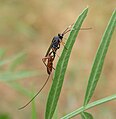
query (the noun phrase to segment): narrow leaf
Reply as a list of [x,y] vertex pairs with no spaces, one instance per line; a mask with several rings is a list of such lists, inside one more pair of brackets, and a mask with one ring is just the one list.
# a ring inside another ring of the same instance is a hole
[[75,41],[80,28],[87,14],[88,10],[88,8],[86,8],[78,18],[73,28],[74,30],[71,31],[65,46],[67,47],[65,48],[64,48],[62,53],[57,64],[54,77],[53,80],[53,81],[50,92],[48,97],[47,104],[46,108],[45,119],[52,119],[54,112],[56,108],[57,103],[58,101],[62,86],[64,78],[64,77],[68,63],[68,62],[72,48]]
[[96,101],[86,105],[86,107],[83,107],[83,106],[68,114],[61,118],[62,119],[70,119],[75,116],[85,111],[86,110],[99,105],[105,103],[109,101],[116,100],[116,94],[111,96],[110,96]]
[[10,65],[10,69],[9,67],[10,71],[14,71],[16,67],[22,63],[23,63],[23,62],[26,57],[26,53],[21,53],[19,57],[15,57],[17,58],[15,59],[14,60]]
[[6,50],[1,48],[0,49],[0,61],[2,59],[6,52]]
[[112,35],[116,24],[116,9],[113,13],[108,25],[105,31],[103,36],[99,47],[94,61],[91,72],[89,79],[87,88],[85,96],[84,105],[84,106],[87,105],[91,98],[94,92],[98,81],[101,73],[104,61],[109,45],[111,38]]
[[93,117],[90,113],[86,112],[82,112],[81,115],[82,119],[93,119]]
[[[32,102],[32,119],[37,119],[37,113],[35,101],[34,99]],[[34,94],[33,94],[31,98],[32,98]]]
[[2,61],[0,61],[0,66],[2,66],[11,62],[17,59],[22,56],[22,53],[20,53],[18,54],[13,56]]
[[53,118],[54,119],[58,119],[58,106],[57,106],[54,113]]
[[36,105],[33,99],[32,104],[32,119],[37,119],[37,116]]
[[15,72],[9,71],[5,72],[7,71],[3,72],[1,72],[0,75],[0,79],[1,81],[5,81],[16,80],[30,77],[37,76],[38,74],[38,72],[34,71],[21,71]]
[[18,83],[13,81],[12,82],[10,81],[11,82],[6,82],[8,85],[19,92],[28,97],[31,98],[33,94],[32,94],[30,90],[25,88],[25,87]]

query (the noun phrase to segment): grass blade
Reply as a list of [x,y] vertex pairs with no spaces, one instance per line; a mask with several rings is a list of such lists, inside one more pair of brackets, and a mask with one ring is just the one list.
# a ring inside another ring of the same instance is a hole
[[27,54],[25,53],[21,53],[19,57],[16,57],[16,59],[14,59],[13,63],[12,61],[9,67],[9,69],[10,71],[14,71],[17,67],[19,65],[24,62],[25,59]]
[[13,82],[6,82],[7,86],[8,85],[17,91],[30,98],[31,98],[33,94],[32,94],[30,90],[25,88],[25,87],[20,84],[16,82],[12,81]]
[[13,56],[2,61],[0,61],[0,67],[6,64],[10,63],[19,58],[23,55],[21,54],[25,54],[24,53],[20,53],[18,54]]
[[91,72],[89,79],[87,88],[85,96],[84,105],[85,106],[87,105],[91,98],[93,94],[95,89],[101,73],[104,61],[109,45],[110,41],[111,41],[111,37],[113,33],[114,29],[116,25],[116,9],[113,13],[108,25],[105,31],[103,36],[99,47],[94,61]]
[[2,59],[6,52],[6,50],[1,48],[0,49],[0,61]]
[[32,119],[37,119],[37,113],[36,106],[34,100],[32,102]]
[[86,107],[81,107],[74,111],[68,114],[61,118],[62,119],[70,119],[75,116],[81,113],[86,110],[99,105],[105,103],[109,101],[116,100],[116,93],[115,95],[109,96],[107,97],[96,101],[86,105]]
[[50,92],[48,97],[46,111],[45,115],[45,119],[52,119],[54,112],[56,108],[56,106],[58,101],[62,86],[64,78],[64,77],[68,63],[68,62],[72,48],[75,41],[80,28],[87,14],[88,10],[88,8],[86,8],[81,14],[78,18],[73,28],[74,30],[71,31],[65,46],[67,47],[65,48],[64,48],[60,58],[59,59],[59,60],[56,67],[55,74],[53,80],[53,81]]
[[[37,113],[35,101],[34,99],[32,102],[32,119],[37,119]],[[32,96],[33,98],[34,93]]]
[[6,72],[1,72],[0,75],[0,81],[6,81],[17,80],[30,77],[37,76],[38,74],[38,72],[36,71],[19,71],[15,72],[9,71],[4,71]]
[[82,119],[93,119],[93,117],[90,113],[86,112],[82,112],[81,115]]

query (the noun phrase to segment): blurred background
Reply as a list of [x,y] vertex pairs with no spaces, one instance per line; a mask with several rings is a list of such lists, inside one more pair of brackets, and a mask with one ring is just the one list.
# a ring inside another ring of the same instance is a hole
[[[58,104],[57,111],[58,119],[64,115],[78,108],[82,105],[91,68],[94,57],[104,31],[113,11],[116,6],[116,0],[94,0],[60,0],[56,1],[52,0],[48,0],[44,1],[40,0],[0,0],[0,57],[1,62],[0,67],[0,119],[31,119],[32,117],[31,104],[23,110],[18,111],[18,108],[24,104],[30,99],[29,97],[30,93],[34,93],[38,91],[43,84],[47,77],[46,67],[44,65],[41,60],[44,56],[48,48],[53,37],[64,30],[68,26],[74,22],[85,7],[89,6],[89,12],[86,18],[82,27],[92,27],[92,30],[86,30],[80,31],[75,44],[73,48],[68,66],[65,77],[65,79],[60,97]],[[116,42],[116,30],[113,35],[111,43],[109,48],[100,79],[92,99],[91,102],[116,93],[116,81],[115,77],[116,73],[116,58],[115,54],[116,48],[115,46]],[[96,107],[89,110],[95,118],[100,119],[115,119],[116,115],[116,101],[112,101]],[[37,118],[39,119],[43,119],[44,117],[45,108],[48,94],[52,81],[53,73],[47,85],[41,93],[35,100],[36,104]],[[63,47],[63,45],[57,53],[60,57]],[[54,68],[57,62],[58,57],[54,61]],[[74,119],[80,119],[80,116],[76,116]],[[68,34],[64,37],[67,38]],[[66,40],[64,38],[64,43]]]

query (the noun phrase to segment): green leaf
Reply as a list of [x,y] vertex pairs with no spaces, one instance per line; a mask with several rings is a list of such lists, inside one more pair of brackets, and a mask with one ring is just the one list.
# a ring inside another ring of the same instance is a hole
[[116,24],[116,9],[113,13],[108,25],[105,31],[103,36],[99,47],[94,61],[90,75],[87,88],[85,96],[84,105],[85,106],[87,105],[91,98],[94,92],[98,81],[101,73],[104,61],[109,45],[111,38],[112,35]]
[[26,57],[26,53],[22,53],[17,57],[16,57],[10,65],[10,69],[9,67],[10,71],[14,71],[16,67],[22,63],[23,63],[23,62]]
[[19,71],[15,72],[9,71],[4,71],[6,72],[1,72],[0,75],[0,80],[3,81],[17,80],[19,79],[31,77],[39,75],[38,74],[38,72],[34,71]]
[[25,88],[25,87],[20,84],[16,82],[12,81],[13,82],[4,82],[14,89],[26,96],[30,98],[32,97],[32,94],[30,90]]
[[5,113],[7,112],[3,113],[0,113],[0,119],[11,119],[11,115],[10,117],[9,113]]
[[64,48],[62,53],[57,64],[54,77],[53,80],[52,87],[51,85],[51,90],[50,90],[47,102],[45,117],[45,119],[52,119],[54,112],[56,108],[57,103],[58,101],[62,86],[64,78],[64,77],[68,63],[68,62],[72,48],[75,41],[80,28],[87,14],[88,10],[88,8],[86,8],[81,14],[78,18],[75,24],[74,25],[73,30],[71,31],[65,46],[67,47],[65,48]]
[[0,49],[0,61],[2,59],[6,52],[6,50],[1,48]]
[[54,113],[53,118],[54,119],[58,119],[58,106],[57,106]]
[[25,53],[19,53],[19,54],[13,56],[9,58],[2,61],[0,61],[0,66],[2,66],[11,62],[21,57],[22,55],[23,54]]
[[82,112],[81,115],[82,119],[93,119],[93,117],[90,113],[86,112]]
[[86,105],[86,107],[83,106],[68,114],[61,118],[62,119],[69,119],[85,111],[86,110],[99,105],[105,103],[109,101],[114,100],[116,99],[116,94],[111,96],[110,96],[96,101]]
[[[32,119],[37,119],[37,113],[35,101],[34,99],[32,102]],[[32,98],[34,94],[33,94],[31,98]]]

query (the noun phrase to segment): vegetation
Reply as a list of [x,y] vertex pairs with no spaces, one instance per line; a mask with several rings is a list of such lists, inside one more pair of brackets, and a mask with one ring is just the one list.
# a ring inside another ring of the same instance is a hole
[[[108,50],[111,39],[113,40],[112,36],[114,32],[116,25],[116,10],[114,10],[107,26],[103,35],[93,62],[92,68],[89,77],[88,83],[83,101],[83,105],[82,106],[67,114],[66,113],[65,111],[59,116],[59,109],[57,103],[58,105],[59,98],[65,77],[65,75],[69,61],[71,52],[79,31],[87,15],[89,9],[87,7],[79,16],[76,21],[65,44],[66,48],[64,48],[59,58],[58,62],[56,66],[51,88],[48,97],[46,107],[46,112],[44,109],[45,115],[45,119],[57,119],[61,118],[62,119],[69,119],[74,117],[80,114],[82,119],[90,119],[97,118],[91,113],[86,111],[89,109],[102,104],[116,99],[116,94],[97,100],[90,102],[97,87],[98,81],[100,80],[100,76],[104,65],[104,61]],[[5,13],[3,13],[5,19],[0,20],[5,22],[9,21],[9,24],[5,24],[4,28],[4,24],[0,23],[0,35],[1,45],[4,41],[7,43],[7,47],[10,42],[13,42],[10,44],[16,43],[16,48],[17,46],[16,52],[15,52],[15,48],[13,49],[14,55],[7,50],[10,48],[0,48],[0,77],[1,85],[4,84],[12,88],[21,94],[27,97],[30,99],[32,98],[36,91],[34,89],[34,93],[33,91],[26,88],[21,82],[23,82],[26,77],[26,79],[27,83],[28,82],[27,78],[31,78],[38,77],[41,72],[40,72],[36,70],[30,69],[31,65],[29,62],[30,67],[29,68],[24,66],[26,63],[27,54],[28,53],[19,51],[18,46],[21,38],[22,39],[22,45],[23,43],[26,38],[30,41],[27,43],[33,43],[34,41],[36,45],[36,39],[41,38],[41,29],[39,32],[39,37],[38,34],[37,28],[35,24],[33,25],[34,18],[35,12],[34,13],[33,18],[26,21],[27,18],[30,18],[31,14],[31,13],[25,17],[24,21],[20,21],[20,17],[24,15],[24,13],[25,15],[27,10],[24,4],[23,9],[19,9],[19,16],[15,12],[18,7],[20,8],[21,4],[16,4],[16,1],[11,2],[7,2],[7,0],[0,2],[1,9],[5,3],[8,9],[9,4],[16,7],[12,7],[13,14],[15,14],[15,17],[12,17],[12,13],[11,15],[9,10],[8,12],[8,16],[5,11]],[[34,119],[38,119],[38,117],[41,119],[42,116],[38,114],[38,110],[42,110],[41,107],[36,106],[35,101],[34,99],[32,103],[31,114],[29,111],[27,115],[24,112],[24,118],[28,117]],[[1,106],[0,113],[0,119],[11,119],[12,115],[12,114],[7,113],[7,111],[3,111],[2,108],[4,104]],[[15,102],[13,103],[16,105],[15,109],[19,113],[23,113],[23,111],[19,112],[17,108],[21,106]],[[31,50],[32,54],[36,51],[32,49],[38,46],[34,46]],[[13,19],[17,22],[14,26],[14,22],[10,19]],[[19,38],[18,42],[12,40]],[[35,60],[31,54],[31,59],[29,60]],[[10,107],[13,112],[15,113],[14,108]],[[41,50],[42,48],[42,43],[40,40],[39,42],[41,45]],[[25,42],[26,45],[20,47],[23,48],[28,45]],[[30,11],[34,11],[34,9],[28,9]],[[29,25],[28,24],[26,24],[31,22],[33,24]],[[29,4],[30,6],[30,1],[29,3],[25,2],[25,4]],[[7,28],[9,32],[5,33]],[[29,39],[34,39],[33,42]],[[43,55],[42,49],[40,55],[41,54]],[[27,116],[30,113],[31,117]],[[73,75],[71,75],[72,80],[73,79]],[[3,94],[5,91],[5,89],[3,89]],[[35,63],[36,67],[37,66],[39,65]],[[21,100],[18,97],[17,100]],[[45,32],[42,35],[44,36]],[[6,100],[9,102],[9,99]],[[6,21],[6,17],[8,18]],[[50,20],[46,20],[46,22]],[[37,49],[37,53],[39,52]],[[40,14],[44,14],[44,11],[43,13]],[[105,92],[105,89],[101,89],[104,90]],[[53,23],[52,20],[51,23]],[[76,72],[78,72],[77,69]],[[11,97],[13,97],[12,94]],[[10,30],[9,28],[10,25]],[[11,35],[12,37],[9,36]],[[2,105],[2,100],[1,103]]]

